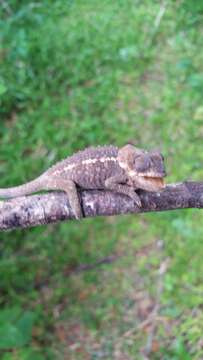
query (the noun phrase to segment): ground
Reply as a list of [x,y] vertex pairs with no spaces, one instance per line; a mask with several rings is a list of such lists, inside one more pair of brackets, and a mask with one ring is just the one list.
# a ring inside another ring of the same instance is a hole
[[[88,145],[113,144],[120,146],[129,142],[147,149],[160,148],[165,156],[168,183],[191,179],[200,181],[203,177],[203,155],[202,146],[203,124],[203,68],[202,37],[203,3],[194,1],[82,0],[77,1],[57,0],[27,1],[5,0],[0,3],[0,114],[1,118],[0,187],[20,184],[37,176],[55,162]],[[0,267],[1,271],[0,294],[0,355],[3,360],[82,359],[86,360],[108,359],[123,360],[142,359],[199,360],[203,358],[203,320],[202,245],[203,231],[202,227],[203,211],[189,209],[169,212],[90,219],[9,232],[0,234]]]

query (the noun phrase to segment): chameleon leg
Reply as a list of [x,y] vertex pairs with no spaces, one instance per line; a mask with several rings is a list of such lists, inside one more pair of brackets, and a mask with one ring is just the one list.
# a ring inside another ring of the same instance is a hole
[[81,219],[83,216],[82,210],[76,185],[75,184],[72,180],[66,180],[59,178],[55,178],[55,179],[48,183],[48,185],[49,189],[54,190],[61,190],[65,192],[67,194],[70,206],[76,218],[77,219]]
[[140,199],[138,195],[133,187],[126,185],[120,183],[125,182],[125,179],[120,176],[115,176],[107,179],[106,178],[105,184],[105,188],[128,196],[133,200],[138,207],[141,207],[141,203]]

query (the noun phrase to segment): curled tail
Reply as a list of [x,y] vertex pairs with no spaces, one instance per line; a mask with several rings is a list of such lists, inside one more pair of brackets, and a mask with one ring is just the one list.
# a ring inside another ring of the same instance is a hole
[[42,190],[46,188],[45,184],[46,184],[45,180],[43,176],[40,176],[34,180],[26,183],[22,185],[14,187],[2,189],[0,187],[0,198],[9,198],[18,197],[26,195]]

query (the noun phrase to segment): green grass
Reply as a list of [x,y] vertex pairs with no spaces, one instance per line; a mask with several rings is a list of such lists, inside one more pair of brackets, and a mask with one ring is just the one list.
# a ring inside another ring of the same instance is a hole
[[[203,75],[202,30],[203,8],[202,1],[168,1],[158,27],[156,19],[162,5],[159,1],[105,0],[54,1],[44,0],[40,2],[4,0],[0,10],[0,138],[1,142],[0,161],[0,186],[13,186],[34,178],[56,161],[81,148],[90,145],[110,143],[120,145],[130,142],[148,149],[155,147],[161,148],[165,156],[169,182],[188,179],[201,180],[203,176],[203,156],[202,145],[203,123]],[[80,222],[64,223],[0,234],[0,356],[3,360],[18,359],[74,359],[142,359],[152,336],[150,359],[194,359],[199,360],[203,358],[202,343],[203,247],[202,212],[197,210],[182,210],[172,212],[90,219]],[[150,313],[158,303],[158,312],[155,318],[153,336],[149,319]],[[100,260],[110,256],[117,256],[116,260],[102,266],[96,265]],[[82,270],[81,266],[93,264],[93,269]],[[161,276],[158,269],[165,264],[165,271]]]

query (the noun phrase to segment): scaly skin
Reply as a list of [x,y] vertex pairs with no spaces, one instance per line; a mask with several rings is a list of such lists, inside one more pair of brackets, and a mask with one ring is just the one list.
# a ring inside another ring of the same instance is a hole
[[120,148],[113,146],[90,147],[78,152],[53,166],[36,179],[23,185],[6,189],[0,189],[0,197],[7,198],[22,196],[43,190],[61,190],[66,192],[69,200],[70,205],[77,220],[83,216],[77,188],[86,189],[104,189],[109,190],[129,196],[135,202],[137,206],[142,206],[139,197],[134,190],[139,189],[143,189],[149,191],[159,191],[164,187],[163,178],[165,174],[163,158],[159,152],[147,152],[141,149],[136,148],[130,144]]

